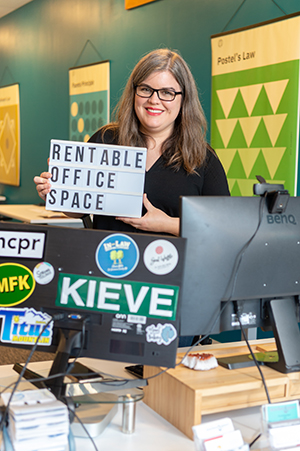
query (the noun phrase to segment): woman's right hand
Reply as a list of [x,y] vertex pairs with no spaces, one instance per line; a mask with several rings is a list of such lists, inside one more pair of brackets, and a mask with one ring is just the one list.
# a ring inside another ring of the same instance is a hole
[[46,195],[50,192],[51,188],[51,184],[49,180],[51,179],[52,175],[52,174],[48,172],[44,172],[39,175],[41,176],[35,176],[33,180],[36,185],[36,188],[39,196],[45,201],[46,199]]

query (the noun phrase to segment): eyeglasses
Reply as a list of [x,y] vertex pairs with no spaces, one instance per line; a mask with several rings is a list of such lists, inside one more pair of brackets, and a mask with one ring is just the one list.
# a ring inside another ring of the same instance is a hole
[[184,94],[181,92],[177,92],[171,89],[155,89],[150,87],[146,85],[137,85],[139,86],[135,86],[135,91],[138,96],[144,98],[151,98],[155,91],[157,93],[158,97],[161,101],[172,101],[177,97],[175,96],[180,95]]

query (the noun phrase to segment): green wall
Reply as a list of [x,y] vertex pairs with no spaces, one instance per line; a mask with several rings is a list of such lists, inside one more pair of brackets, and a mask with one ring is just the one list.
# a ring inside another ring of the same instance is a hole
[[299,0],[161,0],[131,10],[124,10],[124,0],[35,0],[0,20],[0,86],[20,82],[21,162],[20,188],[0,184],[0,193],[6,196],[9,203],[39,203],[32,178],[46,168],[50,139],[68,139],[69,106],[68,89],[68,69],[76,65],[87,64],[107,59],[111,60],[111,101],[112,107],[116,104],[130,71],[142,55],[157,47],[168,47],[179,50],[190,66],[199,87],[199,93],[207,118],[210,118],[210,78],[211,74],[210,35],[277,18],[300,11]]

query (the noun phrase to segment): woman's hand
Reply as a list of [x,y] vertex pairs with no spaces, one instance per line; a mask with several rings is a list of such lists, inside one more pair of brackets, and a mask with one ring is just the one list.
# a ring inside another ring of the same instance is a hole
[[174,218],[169,216],[161,210],[153,206],[147,198],[147,196],[145,193],[143,197],[143,202],[147,212],[145,215],[140,218],[117,217],[116,219],[128,224],[138,229],[149,232],[167,233],[172,235],[179,236],[179,218]]
[[45,201],[46,199],[46,195],[50,192],[51,188],[51,185],[50,180],[52,176],[52,174],[48,172],[44,172],[39,175],[41,176],[35,176],[33,180],[36,185],[36,188],[39,196]]
[[[50,180],[52,176],[52,174],[48,172],[43,172],[39,176],[35,176],[33,180],[36,185],[36,188],[39,196],[45,201],[46,201],[46,196],[51,190],[51,185]],[[74,218],[80,218],[84,215],[81,213],[63,212],[66,216]]]

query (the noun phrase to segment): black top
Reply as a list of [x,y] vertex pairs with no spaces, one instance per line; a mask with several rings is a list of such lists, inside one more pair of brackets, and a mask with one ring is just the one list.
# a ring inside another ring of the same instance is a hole
[[[179,217],[179,196],[200,195],[207,196],[211,195],[222,196],[226,196],[230,195],[225,173],[220,161],[214,153],[208,149],[205,164],[198,169],[195,174],[189,174],[181,167],[177,172],[171,166],[166,166],[162,155],[145,174],[145,185],[144,190],[149,200],[153,205],[172,217]],[[143,230],[138,230],[133,227],[118,220],[118,221],[112,216],[94,215],[93,224],[93,228],[100,229],[118,231],[143,233]],[[94,143],[117,144],[112,132],[107,131],[102,141],[101,130],[93,135],[89,141]],[[143,215],[146,211],[143,207]]]

